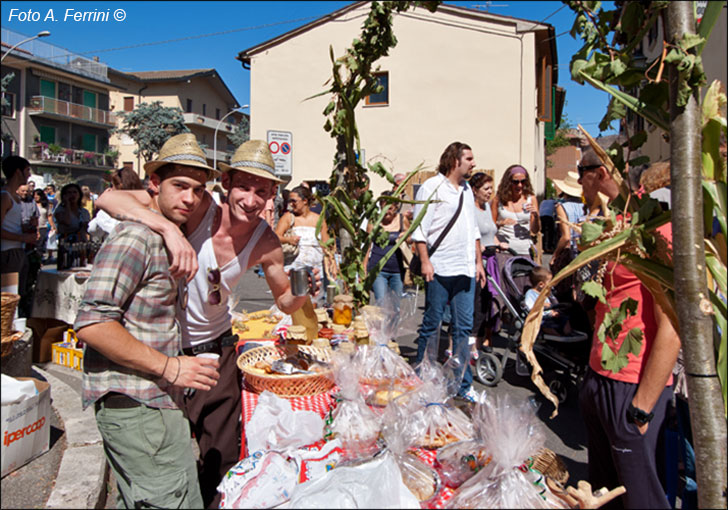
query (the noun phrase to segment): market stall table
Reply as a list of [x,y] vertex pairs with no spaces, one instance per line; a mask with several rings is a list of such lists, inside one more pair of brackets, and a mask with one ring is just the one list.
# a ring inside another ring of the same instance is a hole
[[69,324],[73,324],[80,304],[84,294],[86,283],[90,274],[90,266],[83,268],[77,268],[59,271],[55,269],[43,270],[39,272],[37,277],[31,317],[49,319],[57,319]]

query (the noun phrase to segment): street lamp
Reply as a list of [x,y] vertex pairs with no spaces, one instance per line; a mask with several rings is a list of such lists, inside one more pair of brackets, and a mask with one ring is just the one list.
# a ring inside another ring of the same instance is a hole
[[237,111],[244,109],[249,108],[250,105],[244,105],[238,108],[234,108],[226,114],[220,119],[214,132],[213,153],[213,168],[217,169],[216,168],[217,146],[217,134],[219,129],[223,122],[228,116]]
[[5,59],[6,56],[16,48],[21,45],[37,38],[46,37],[50,35],[50,31],[42,31],[34,36],[25,39],[21,41],[13,46],[0,58],[0,62]]

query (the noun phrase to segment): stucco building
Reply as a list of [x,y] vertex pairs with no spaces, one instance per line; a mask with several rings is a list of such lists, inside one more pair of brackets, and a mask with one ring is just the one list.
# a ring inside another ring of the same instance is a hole
[[[182,111],[185,123],[203,147],[210,164],[214,161],[228,161],[234,149],[227,137],[248,115],[234,110],[240,106],[234,96],[215,69],[172,70],[158,71],[126,72],[110,69],[110,77],[119,90],[111,93],[111,108],[116,112],[130,112],[141,103],[161,102],[163,106],[177,108]],[[143,176],[143,166],[145,162],[142,156],[134,153],[137,148],[136,143],[126,135],[116,133],[112,138],[112,143],[119,149],[119,166],[129,166]],[[214,157],[215,144],[214,138],[217,128],[217,158]],[[121,116],[117,116],[117,122],[120,128],[123,122]]]
[[[114,127],[115,119],[109,108],[109,96],[114,87],[108,76],[108,67],[97,59],[87,59],[57,46],[38,40],[34,40],[15,49],[3,59],[1,76],[14,75],[3,94],[5,100],[2,109],[2,156],[17,154],[29,160],[35,174],[42,175],[45,183],[54,182],[59,185],[72,181],[88,185],[97,192],[103,189],[103,175],[114,166],[113,149],[109,144],[110,129]],[[27,37],[21,34],[2,28],[3,55],[13,46]]]
[[[357,110],[357,122],[365,162],[380,161],[393,172],[409,172],[423,162],[430,171],[434,170],[444,148],[456,139],[472,146],[478,168],[495,169],[498,180],[509,165],[519,162],[528,169],[538,191],[542,193],[545,181],[544,137],[559,113],[563,95],[556,99],[557,64],[556,41],[553,27],[547,23],[518,19],[450,5],[440,5],[435,13],[419,8],[394,15],[394,32],[399,43],[388,55],[378,61],[383,92],[367,99]],[[369,2],[356,2],[299,28],[240,52],[238,58],[250,72],[251,106],[251,138],[266,139],[269,129],[292,133],[292,175],[284,177],[297,184],[303,181],[327,180],[331,172],[336,143],[323,128],[325,120],[322,111],[331,99],[326,96],[305,100],[325,89],[332,72],[328,46],[338,58],[359,34],[370,7]],[[372,189],[377,192],[392,187],[383,179],[373,174]]]

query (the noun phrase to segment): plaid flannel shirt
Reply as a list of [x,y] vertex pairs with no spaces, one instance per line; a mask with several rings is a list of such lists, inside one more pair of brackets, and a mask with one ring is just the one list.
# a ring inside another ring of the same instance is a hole
[[[175,304],[177,297],[177,286],[169,272],[169,264],[162,237],[141,224],[123,221],[116,227],[95,257],[94,264],[74,326],[75,331],[98,322],[118,321],[139,341],[168,356],[177,356],[181,349],[179,329],[175,316]],[[122,393],[148,406],[158,408],[177,408],[176,402],[182,391],[173,387],[160,377],[116,364],[86,344],[84,351],[82,398],[84,409],[108,392]]]

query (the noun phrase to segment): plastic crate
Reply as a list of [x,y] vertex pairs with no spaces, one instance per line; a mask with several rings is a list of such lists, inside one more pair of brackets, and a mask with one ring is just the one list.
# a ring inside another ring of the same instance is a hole
[[83,349],[76,348],[74,343],[66,342],[52,343],[52,358],[54,363],[68,367],[79,371],[83,371]]

